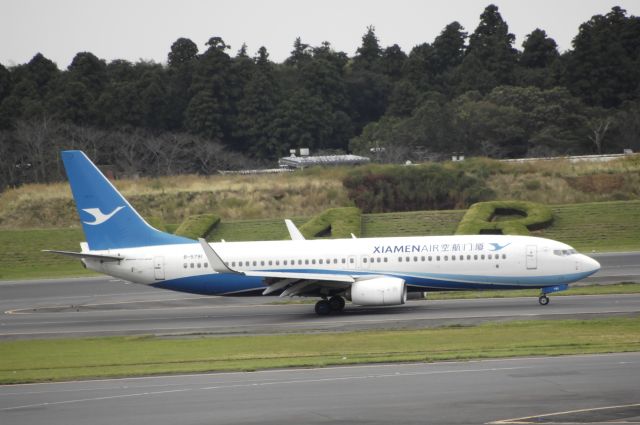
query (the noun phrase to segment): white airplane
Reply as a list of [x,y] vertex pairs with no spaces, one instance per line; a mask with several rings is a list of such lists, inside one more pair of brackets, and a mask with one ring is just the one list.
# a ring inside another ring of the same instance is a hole
[[319,297],[314,310],[320,315],[343,311],[346,299],[357,305],[370,306],[402,305],[406,302],[408,291],[424,292],[437,290],[541,288],[539,303],[545,306],[549,301],[547,294],[567,289],[569,283],[585,278],[599,270],[599,263],[561,242],[535,237],[500,235],[468,235],[425,237],[356,238],[332,240],[306,240],[291,221],[286,222],[292,240],[280,241],[232,242],[208,243],[203,239],[194,240],[162,232],[150,226],[136,211],[82,151],[63,151],[62,157],[86,239],[79,252],[48,250],[52,252],[79,258],[89,269],[132,282],[170,290],[209,295],[241,295],[255,293],[267,295]]

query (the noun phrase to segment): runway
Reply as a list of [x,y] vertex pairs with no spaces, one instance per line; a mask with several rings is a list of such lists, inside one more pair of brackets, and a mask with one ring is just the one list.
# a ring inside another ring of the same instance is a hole
[[0,422],[15,425],[90,423],[94,425],[120,423],[153,424],[331,424],[431,424],[588,423],[640,423],[640,353],[620,354],[421,364],[390,364],[347,367],[138,378],[0,387]]
[[[104,277],[94,278],[8,282],[0,283],[0,339],[11,339],[144,334],[177,335],[192,333],[218,335],[360,330],[423,327],[517,319],[555,319],[585,317],[597,315],[632,315],[640,312],[640,295],[581,296],[553,297],[549,306],[539,306],[535,297],[523,298],[434,301],[411,301],[405,306],[378,308],[348,306],[344,314],[321,317],[316,316],[311,304],[276,304],[282,300],[277,297],[232,298],[228,297],[204,297],[150,288]],[[640,276],[640,253],[610,254],[597,259],[603,263],[603,269],[590,280],[597,282],[631,280]]]

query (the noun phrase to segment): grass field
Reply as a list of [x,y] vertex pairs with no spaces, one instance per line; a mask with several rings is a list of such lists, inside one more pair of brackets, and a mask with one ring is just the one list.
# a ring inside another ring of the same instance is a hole
[[640,249],[640,201],[631,201],[575,204],[551,206],[555,218],[552,226],[533,234],[552,239],[560,240],[585,252],[598,251],[617,251],[636,250]]
[[0,384],[67,380],[106,377],[236,370],[253,370],[270,368],[336,365],[381,362],[455,360],[543,355],[558,355],[636,351],[640,350],[640,317],[586,320],[536,321],[483,324],[478,326],[396,331],[375,331],[363,332],[198,338],[194,339],[173,339],[153,337],[121,337],[82,339],[10,341],[0,342]]
[[[554,214],[554,220],[550,227],[532,234],[565,242],[584,252],[640,250],[640,201],[613,201],[608,202],[560,205],[551,206]],[[40,252],[45,249],[79,250],[78,242],[85,240],[79,227],[58,229],[0,230],[0,280],[79,275],[91,273],[82,268],[79,261]],[[362,237],[370,237],[426,235],[442,235],[453,234],[465,211],[426,211],[362,215]],[[282,219],[262,219],[254,220],[221,221],[208,236],[209,241],[281,240],[289,237]],[[295,216],[292,221],[299,227],[309,219]]]

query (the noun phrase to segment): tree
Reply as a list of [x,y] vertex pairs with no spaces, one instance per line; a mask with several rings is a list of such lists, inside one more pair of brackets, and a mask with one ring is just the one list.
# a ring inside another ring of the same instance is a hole
[[458,78],[459,84],[458,90],[471,90],[475,89],[486,92],[498,85],[514,83],[514,71],[518,52],[512,47],[516,37],[508,31],[508,25],[502,18],[495,5],[488,5],[480,17],[480,22],[478,26],[469,38],[469,43],[464,60],[459,68]]
[[357,49],[355,57],[353,59],[353,65],[355,69],[377,72],[380,66],[380,62],[382,55],[382,50],[380,46],[376,35],[375,34],[375,27],[371,25],[372,26],[367,27],[367,31],[362,38],[362,45]]
[[597,105],[607,108],[616,107],[626,100],[636,100],[640,93],[640,17],[626,16],[626,11],[616,6],[605,16],[597,15],[581,25],[578,35],[573,40],[573,51],[568,54],[564,83],[571,91],[582,98],[590,105]]
[[519,60],[520,64],[529,68],[543,68],[548,66],[559,57],[555,40],[549,38],[544,30],[536,29],[533,32],[527,35],[523,44],[523,51]]
[[383,73],[393,80],[399,80],[402,76],[402,70],[407,57],[407,56],[397,44],[391,46],[384,49],[381,59],[381,69]]
[[285,64],[291,66],[298,66],[302,64],[311,59],[310,45],[301,42],[301,37],[297,37],[294,42],[294,49],[291,53],[289,57],[285,60]]
[[276,84],[273,72],[273,65],[268,59],[268,53],[265,47],[261,47],[255,60],[256,65],[249,80],[244,89],[243,96],[238,103],[237,110],[236,128],[233,136],[238,140],[235,149],[240,151],[249,152],[257,156],[262,156],[265,152],[261,151],[265,148],[271,153],[275,153],[272,144],[272,125],[277,104],[279,100],[279,94],[276,89]]
[[200,56],[194,72],[190,90],[193,95],[185,111],[185,126],[190,132],[204,136],[220,142],[231,143],[232,124],[231,115],[233,111],[232,98],[233,87],[231,83],[231,59],[225,51],[229,48],[220,37],[213,37],[206,43],[209,47],[206,52]]
[[107,82],[107,69],[106,62],[89,52],[81,52],[76,54],[68,68],[69,74],[72,79],[83,84],[95,98],[97,98]]
[[168,65],[171,67],[177,67],[197,59],[198,51],[198,47],[194,42],[187,38],[179,38],[172,44],[171,49],[168,55]]

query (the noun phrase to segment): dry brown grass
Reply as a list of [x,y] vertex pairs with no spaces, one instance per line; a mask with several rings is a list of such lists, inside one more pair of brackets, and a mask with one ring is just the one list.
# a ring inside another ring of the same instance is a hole
[[[116,181],[115,185],[143,216],[157,216],[169,223],[180,223],[186,216],[214,212],[224,219],[241,219],[274,218],[315,215],[327,208],[351,205],[339,179],[330,170],[325,172],[314,172],[310,177],[308,172],[277,175],[243,176],[201,176],[189,175],[155,178],[146,178]],[[68,184],[64,182],[52,184],[32,184],[0,193],[0,228],[28,227],[57,227],[77,224],[77,216],[74,209]]]

